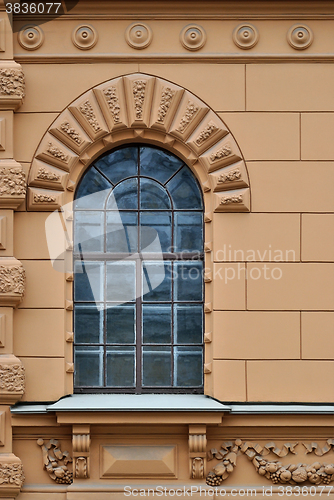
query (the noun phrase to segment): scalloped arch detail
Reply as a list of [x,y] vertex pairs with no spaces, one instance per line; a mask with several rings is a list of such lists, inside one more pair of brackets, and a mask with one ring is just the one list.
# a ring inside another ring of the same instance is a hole
[[207,217],[210,218],[210,212],[250,212],[250,189],[248,173],[243,156],[229,129],[217,114],[195,95],[178,85],[157,77],[141,73],[136,73],[112,79],[89,90],[73,102],[56,118],[43,137],[35,153],[28,176],[28,188],[27,209],[31,211],[49,211],[54,210],[73,200],[73,194],[80,179],[90,163],[103,153],[119,145],[132,142],[153,144],[165,148],[183,159],[190,167],[199,181],[204,192]]

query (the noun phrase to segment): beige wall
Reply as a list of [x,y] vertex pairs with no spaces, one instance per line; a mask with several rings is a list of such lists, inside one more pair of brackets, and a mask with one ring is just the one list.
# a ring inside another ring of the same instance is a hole
[[[29,184],[32,161],[44,148],[45,135],[59,116],[66,116],[70,104],[91,89],[114,78],[139,72],[172,82],[206,104],[226,124],[242,154],[248,172],[251,201],[235,209],[221,206],[223,191],[215,191],[214,178],[186,141],[176,140],[171,126],[165,133],[128,126],[119,136],[107,123],[101,137],[90,137],[81,120],[76,122],[86,141],[94,145],[72,156],[74,167],[68,176],[63,165],[59,199],[71,201],[76,183],[93,159],[116,143],[135,141],[158,144],[180,155],[198,176],[205,198],[205,264],[207,268],[205,291],[205,393],[227,403],[334,403],[334,56],[334,7],[332,1],[192,1],[82,1],[67,15],[40,25],[45,40],[37,50],[31,50],[8,29],[8,21],[0,0],[0,65],[15,60],[24,70],[26,85],[24,102],[9,105],[0,91],[0,162],[15,160],[21,164]],[[73,392],[72,278],[51,268],[45,232],[45,220],[58,205],[33,205],[30,197],[16,207],[0,191],[0,256],[6,265],[23,266],[27,277],[24,298],[0,292],[0,362],[25,367],[25,382],[7,393],[0,392],[0,468],[10,460],[22,461],[26,479],[22,492],[20,481],[10,491],[0,480],[0,498],[24,500],[122,500],[124,485],[205,485],[205,476],[218,462],[206,462],[206,451],[235,443],[239,464],[222,485],[231,493],[231,488],[253,485],[262,499],[262,487],[272,487],[272,480],[255,472],[254,465],[241,450],[239,439],[257,452],[274,441],[277,450],[271,452],[271,460],[289,463],[334,463],[333,415],[230,414],[203,412],[83,412],[10,414],[10,405],[21,398],[22,403],[54,401]],[[74,460],[74,485],[60,485],[43,468],[41,450],[35,441],[59,439],[62,451],[68,450]],[[138,50],[127,43],[126,29],[134,22],[146,23],[153,32],[152,43]],[[206,32],[206,43],[198,50],[188,50],[179,35],[189,23]],[[99,39],[90,50],[81,50],[73,32],[81,25],[93,27]],[[294,47],[288,33],[295,25],[314,33],[313,43],[304,50]],[[233,42],[242,23],[259,33],[258,43],[251,48]],[[90,456],[89,479],[75,474],[80,452]],[[108,446],[125,446],[120,466]],[[196,457],[200,459],[205,470],[192,475]],[[297,456],[285,453],[287,445],[296,443]],[[16,31],[28,23],[23,16],[15,21]],[[114,476],[109,470],[116,464],[121,473]],[[319,447],[306,454],[304,444]],[[124,100],[128,115],[133,111],[128,100]],[[292,406],[283,404],[278,411],[287,412]],[[98,108],[99,118],[104,121],[103,112]],[[83,436],[92,437],[89,445]]]
[[[81,92],[106,79],[139,70],[146,73],[169,79],[199,96],[220,115],[233,134],[245,158],[249,174],[252,197],[251,213],[215,213],[213,220],[213,251],[210,257],[213,264],[213,374],[206,376],[212,378],[214,396],[225,401],[333,401],[334,394],[319,381],[334,369],[333,321],[334,299],[334,246],[333,233],[334,211],[334,152],[331,139],[331,89],[334,83],[334,74],[331,65],[310,63],[230,64],[195,63],[153,64],[143,62],[139,64],[99,64],[91,72],[91,64],[49,65],[24,64],[27,81],[27,97],[24,104],[15,115],[15,158],[28,167],[42,136],[59,111]],[[65,285],[60,274],[52,270],[46,260],[48,256],[44,233],[44,224],[47,213],[25,213],[21,211],[15,215],[14,254],[23,262],[27,272],[28,282],[26,297],[20,307],[20,314],[30,314],[29,326],[38,334],[43,311],[53,309],[60,321],[65,298]],[[57,341],[51,331],[54,347],[39,351],[38,356],[55,356],[55,369],[59,380],[63,380],[64,363],[60,363],[59,355],[64,356],[64,333],[59,327]],[[263,369],[283,374],[295,381],[289,390],[273,389],[270,379],[262,376]],[[33,349],[17,349],[29,373],[30,367],[43,371],[43,363],[30,365],[29,357],[34,358]],[[304,392],[305,374],[311,370],[318,383]],[[28,382],[25,400],[46,398],[43,392],[38,396]],[[220,382],[231,371],[237,374],[233,386],[228,388]],[[50,82],[42,92],[41,85],[46,79]],[[61,381],[57,394],[61,396],[64,386]],[[16,344],[21,345],[19,325]],[[65,78],[68,83],[65,88],[60,85]]]

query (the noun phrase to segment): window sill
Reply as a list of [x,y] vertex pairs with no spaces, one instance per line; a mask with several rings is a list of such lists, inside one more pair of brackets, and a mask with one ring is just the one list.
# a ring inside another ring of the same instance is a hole
[[75,394],[63,398],[56,402],[49,404],[19,404],[11,408],[11,414],[16,415],[57,414],[57,423],[115,423],[119,424],[144,423],[188,424],[207,423],[218,424],[222,422],[222,416],[230,411],[230,407],[207,396],[203,395],[169,394],[149,394],[139,395],[117,394]]

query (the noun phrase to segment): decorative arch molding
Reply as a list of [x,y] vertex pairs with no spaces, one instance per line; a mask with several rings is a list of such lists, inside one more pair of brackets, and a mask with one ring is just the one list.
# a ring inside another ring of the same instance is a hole
[[134,142],[154,144],[165,148],[180,157],[190,166],[200,183],[204,193],[207,219],[211,212],[250,212],[250,191],[248,173],[241,151],[228,128],[216,113],[197,97],[187,90],[168,81],[146,74],[138,73],[116,78],[103,83],[86,92],[68,106],[57,118],[49,128],[42,139],[35,153],[28,176],[28,186],[27,209],[31,211],[49,211],[54,210],[71,201],[77,185],[88,165],[98,156],[108,150],[119,145]]

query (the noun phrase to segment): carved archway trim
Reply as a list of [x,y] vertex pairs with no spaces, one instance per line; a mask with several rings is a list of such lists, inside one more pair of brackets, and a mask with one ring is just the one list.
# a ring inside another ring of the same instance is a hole
[[102,153],[121,144],[136,142],[148,143],[161,146],[179,156],[192,168],[202,187],[205,197],[206,212],[250,212],[250,193],[248,173],[241,151],[231,133],[219,116],[197,97],[184,88],[163,79],[142,73],[138,73],[116,78],[103,83],[89,90],[69,105],[57,118],[49,128],[42,139],[35,153],[28,176],[28,187],[27,210],[32,211],[49,211],[54,210],[71,201],[78,182],[89,164]]

